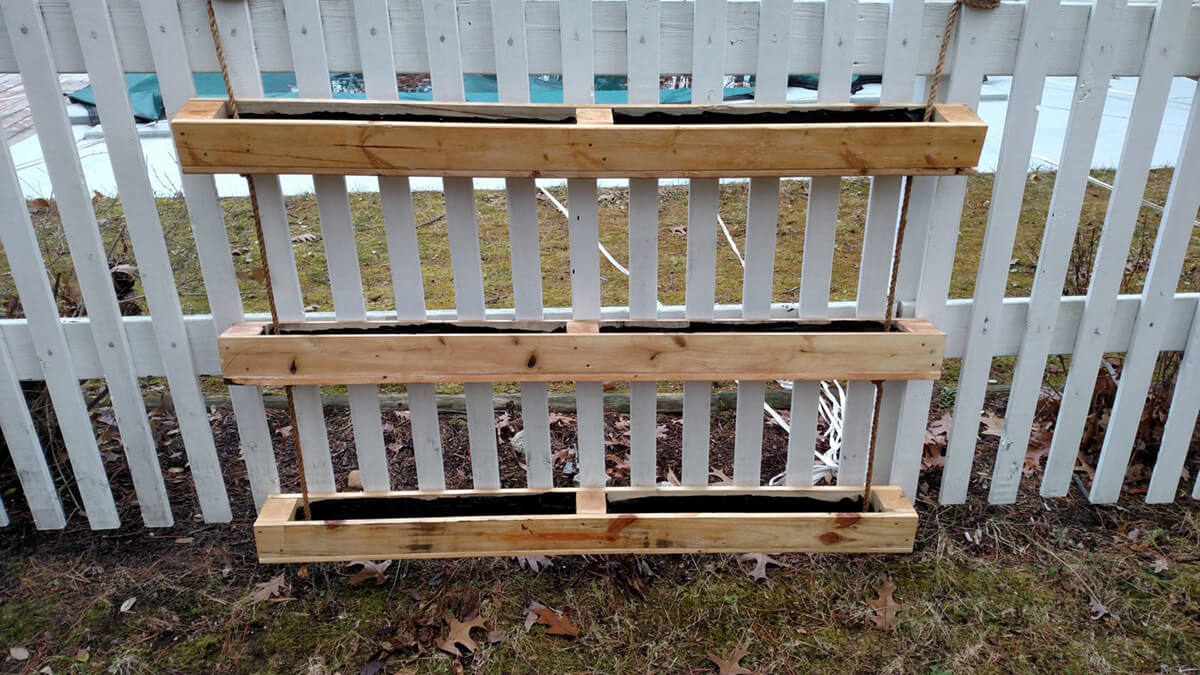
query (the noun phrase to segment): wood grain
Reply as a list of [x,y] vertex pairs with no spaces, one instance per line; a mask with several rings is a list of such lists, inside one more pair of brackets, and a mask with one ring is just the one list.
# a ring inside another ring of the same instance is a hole
[[[328,102],[322,110],[348,118],[315,120],[313,101],[269,101],[272,118],[225,118],[224,104],[196,100],[183,107],[171,123],[183,172],[195,173],[339,174],[518,177],[692,177],[894,173],[917,174],[953,174],[976,166],[987,126],[970,111],[945,104],[935,122],[646,124],[594,124],[603,109],[482,104],[431,105],[370,102]],[[665,106],[658,111],[683,116],[715,111],[741,114],[818,108],[813,106]],[[479,120],[527,118],[531,122],[451,121],[394,121],[393,117],[414,114]],[[612,106],[614,115],[638,115],[654,110],[643,106]],[[245,115],[255,102],[239,103]],[[388,120],[370,119],[385,114]]]
[[[272,495],[254,526],[260,563],[274,563],[550,554],[621,553],[661,554],[758,551],[847,553],[854,552],[900,553],[912,551],[918,517],[911,504],[896,487],[875,488],[872,512],[772,513],[595,513],[598,490],[586,490],[585,512],[554,515],[474,516],[296,521],[297,495]],[[603,491],[609,499],[636,496],[686,496],[698,492],[718,504],[722,493],[813,497],[832,500],[861,494],[861,487],[733,488],[712,487],[701,490],[674,488],[617,488]],[[423,496],[442,499],[460,496],[535,494],[546,490],[500,490],[439,493],[375,493],[403,497]],[[315,499],[361,499],[361,495],[314,495]],[[577,492],[565,487],[554,492]]]
[[831,322],[831,329],[801,332],[636,332],[560,333],[495,331],[491,333],[336,333],[298,332],[270,335],[264,322],[256,334],[247,335],[246,325],[236,326],[218,339],[223,375],[229,382],[259,386],[296,385],[520,381],[595,381],[777,379],[815,380],[841,378],[864,379],[936,379],[940,373],[945,336],[929,323],[918,319],[902,319],[894,332],[836,332],[837,320]]

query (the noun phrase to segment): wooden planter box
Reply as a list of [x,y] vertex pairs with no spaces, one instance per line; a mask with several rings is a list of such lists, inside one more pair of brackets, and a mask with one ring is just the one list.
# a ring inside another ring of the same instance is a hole
[[299,495],[269,495],[254,527],[260,563],[276,563],[490,556],[639,553],[646,554],[741,552],[899,553],[912,551],[918,516],[899,488],[883,486],[873,489],[870,511],[861,511],[862,487],[775,487],[743,488],[712,486],[704,488],[638,488],[460,491],[325,494],[312,496],[313,520],[303,520]]
[[867,380],[936,379],[940,376],[945,334],[923,319],[898,319],[886,333],[878,320],[845,319],[815,323],[790,320],[751,321],[581,322],[452,322],[442,323],[308,322],[281,325],[279,335],[265,322],[236,323],[218,337],[223,377],[231,383],[261,386],[513,381],[804,380],[852,379]]
[[611,106],[464,104],[278,99],[240,99],[241,118],[230,118],[224,100],[192,99],[178,112],[171,124],[182,169],[190,173],[335,174],[491,177],[727,177],[825,175],[954,174],[977,165],[987,126],[965,105],[939,104],[932,122],[922,122],[922,107],[842,105]]

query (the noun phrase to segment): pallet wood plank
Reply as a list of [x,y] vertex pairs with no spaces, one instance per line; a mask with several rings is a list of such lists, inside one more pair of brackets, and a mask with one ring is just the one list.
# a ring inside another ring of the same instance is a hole
[[[866,513],[716,513],[603,513],[602,496],[610,503],[640,497],[689,497],[686,488],[582,490],[560,489],[551,492],[576,494],[576,503],[584,507],[570,514],[367,519],[334,521],[296,521],[296,499],[293,494],[270,498],[281,503],[265,509],[254,528],[261,562],[304,562],[362,559],[427,558],[468,556],[553,554],[735,552],[767,548],[783,551],[834,552],[911,552],[918,516],[896,488],[879,487],[874,498],[875,509]],[[847,489],[839,492],[769,488],[770,492],[715,488],[707,488],[700,494],[718,504],[722,495],[803,496],[820,500],[851,496]],[[441,492],[441,499],[532,494],[527,491]],[[421,493],[386,493],[385,497],[422,497]]]
[[[800,175],[953,174],[976,165],[986,127],[982,121],[874,122],[803,124],[752,123],[578,125],[566,123],[419,122],[342,119],[333,120],[271,117],[252,119],[215,117],[198,105],[182,109],[171,124],[183,171],[206,173],[277,173],[529,177],[699,177]],[[271,108],[282,112],[308,102],[271,100]],[[730,146],[742,147],[743,153],[721,153]],[[590,147],[605,147],[605,153],[587,152]]]

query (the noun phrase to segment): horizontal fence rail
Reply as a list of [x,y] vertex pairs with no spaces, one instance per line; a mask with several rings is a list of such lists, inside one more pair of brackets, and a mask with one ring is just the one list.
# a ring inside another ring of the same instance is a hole
[[[1200,3],[1030,0],[987,11],[965,8],[949,50],[942,100],[978,107],[984,76],[1012,76],[1002,137],[972,298],[950,297],[968,177],[927,175],[914,180],[897,290],[898,316],[930,319],[947,333],[945,358],[961,359],[939,499],[947,504],[966,500],[983,468],[988,501],[1007,504],[1024,488],[1052,498],[1067,492],[1096,376],[1106,353],[1124,353],[1133,376],[1121,376],[1090,499],[1101,504],[1119,498],[1153,369],[1162,352],[1183,352],[1146,500],[1170,503],[1182,487],[1200,400],[1200,293],[1177,292],[1200,199],[1200,93],[1192,102],[1166,203],[1162,205],[1143,295],[1119,292],[1173,78],[1200,76]],[[51,469],[21,386],[45,381],[76,485],[78,504],[95,530],[121,525],[81,380],[104,381],[145,525],[168,526],[181,514],[170,501],[140,378],[165,378],[198,507],[206,522],[229,521],[232,498],[248,489],[256,505],[282,488],[266,403],[259,388],[227,385],[249,486],[231,484],[208,419],[201,378],[221,376],[216,335],[235,322],[266,319],[243,308],[223,208],[212,176],[188,174],[179,182],[212,314],[183,314],[122,74],[157,73],[168,116],[195,94],[193,74],[219,71],[204,0],[0,0],[0,72],[21,74],[87,316],[60,316],[9,146],[0,165],[0,239],[25,315],[0,319],[0,427],[32,521],[41,529],[62,529],[72,515],[60,473]],[[883,103],[919,101],[935,65],[950,2],[914,0],[794,0],[662,2],[655,0],[215,0],[214,7],[235,94],[261,98],[263,73],[294,73],[300,97],[333,98],[330,73],[361,73],[367,99],[395,100],[397,74],[427,75],[437,101],[464,101],[464,74],[495,75],[499,101],[527,103],[531,75],[559,75],[565,103],[591,104],[598,76],[625,76],[631,103],[657,103],[661,76],[687,75],[693,103],[720,103],[727,76],[754,76],[754,103],[787,101],[789,75],[819,75],[818,102],[845,103],[854,75],[880,76]],[[504,182],[513,307],[489,307],[476,193],[471,178],[444,179],[445,223],[456,308],[427,310],[413,196],[408,178],[379,177],[378,184],[393,310],[369,311],[346,177],[316,176],[314,194],[333,312],[308,311],[279,176],[255,176],[278,312],[285,321],[340,320],[871,318],[883,315],[904,177],[878,176],[866,183],[866,212],[855,261],[855,301],[830,301],[834,258],[843,248],[837,226],[848,183],[833,175],[808,182],[802,260],[780,261],[781,182],[757,177],[749,181],[743,241],[729,234],[715,177],[687,181],[685,304],[661,304],[659,249],[664,230],[657,179],[636,178],[628,183],[628,251],[603,247],[596,179],[569,178],[564,203],[530,178]],[[434,385],[408,384],[406,393],[416,480],[422,490],[443,490],[449,472],[469,468],[475,489],[497,488],[502,476],[494,410],[502,399],[522,412],[525,485],[549,488],[554,480],[550,393],[545,383],[523,382],[518,396],[496,397],[489,382],[464,387],[468,467],[446,465]],[[59,73],[85,73],[93,84],[149,316],[121,316],[81,160],[62,102]],[[763,484],[764,424],[788,428],[786,485],[811,484],[824,392],[819,382],[791,383],[786,420],[771,382],[738,381],[731,478],[738,486]],[[1030,297],[1005,297],[1033,148],[1046,77],[1072,76],[1075,88],[1049,205],[1037,268]],[[1064,296],[1063,290],[1110,81],[1138,77],[1118,165],[1086,296]],[[874,480],[916,494],[934,382],[909,380],[884,386]],[[349,408],[353,458],[367,491],[393,487],[378,387],[362,383],[335,399]],[[710,484],[713,383],[686,382],[680,395],[682,484]],[[605,392],[599,381],[574,383],[578,484],[606,485]],[[333,492],[337,477],[321,389],[296,387],[297,427],[311,489]],[[629,389],[629,482],[637,487],[657,484],[657,384],[635,382]],[[870,382],[848,382],[836,481],[857,486],[865,477],[875,390]],[[1072,356],[1044,479],[1024,476],[1023,465],[1050,355]],[[544,198],[568,219],[570,307],[545,306],[538,201]],[[978,456],[978,419],[997,357],[1016,357],[1003,434],[994,458]],[[741,304],[717,304],[716,282],[728,246],[743,282]],[[602,283],[611,273],[629,278],[628,306],[603,306]],[[799,271],[800,284],[780,303],[772,272],[781,261]],[[0,526],[20,509],[6,493]]]

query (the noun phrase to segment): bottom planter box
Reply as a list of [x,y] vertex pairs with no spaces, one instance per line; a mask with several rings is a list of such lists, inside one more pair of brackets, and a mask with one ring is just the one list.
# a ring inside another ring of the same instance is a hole
[[894,553],[911,552],[919,517],[899,487],[881,486],[873,488],[869,510],[862,512],[862,488],[853,486],[736,488],[727,485],[698,488],[565,488],[320,494],[311,496],[312,520],[304,520],[300,495],[270,495],[254,526],[260,563],[273,563],[493,556],[637,553],[658,554],[737,552]]

